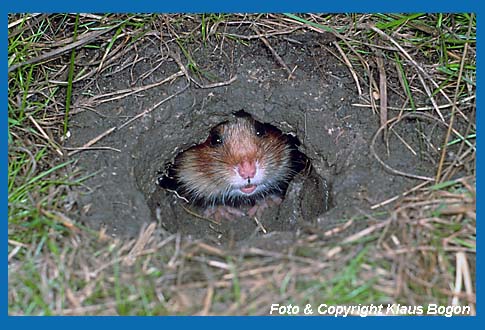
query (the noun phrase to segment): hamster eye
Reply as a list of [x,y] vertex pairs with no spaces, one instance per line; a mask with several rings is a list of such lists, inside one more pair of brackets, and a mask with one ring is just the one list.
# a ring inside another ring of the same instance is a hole
[[210,137],[210,142],[211,146],[215,146],[220,145],[223,143],[223,139],[221,135],[217,132],[211,132]]
[[261,137],[263,137],[266,133],[266,128],[263,124],[256,122],[255,124],[256,136]]

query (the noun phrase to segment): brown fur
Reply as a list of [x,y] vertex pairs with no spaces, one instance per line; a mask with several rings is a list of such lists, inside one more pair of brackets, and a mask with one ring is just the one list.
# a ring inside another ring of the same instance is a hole
[[[294,175],[291,162],[291,152],[297,148],[289,143],[287,136],[272,126],[263,126],[250,117],[236,117],[234,121],[223,123],[215,127],[206,141],[183,152],[175,160],[175,177],[180,187],[180,191],[185,197],[206,205],[227,204],[234,206],[241,204],[253,204],[259,199],[271,194],[283,194],[289,181]],[[239,189],[231,183],[236,174],[234,169],[244,161],[258,162],[260,169],[264,169],[264,175],[257,194],[253,196],[241,196]],[[213,136],[222,137],[222,143],[212,144]],[[258,136],[256,126],[265,128],[263,136]]]

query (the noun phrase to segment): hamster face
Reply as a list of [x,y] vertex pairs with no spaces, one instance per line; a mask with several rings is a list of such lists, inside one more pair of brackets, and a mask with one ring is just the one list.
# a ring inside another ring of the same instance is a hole
[[195,201],[201,201],[207,205],[227,205],[250,204],[270,194],[281,193],[285,190],[288,182],[294,174],[291,168],[291,153],[292,147],[287,140],[286,136],[274,127],[260,123],[248,116],[236,118],[232,121],[222,123],[212,129],[209,136],[205,142],[189,149],[178,156],[175,162],[175,177],[184,195]]

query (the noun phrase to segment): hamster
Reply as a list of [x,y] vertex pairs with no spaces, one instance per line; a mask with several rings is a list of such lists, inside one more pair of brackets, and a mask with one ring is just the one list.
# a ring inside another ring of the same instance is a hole
[[158,180],[161,187],[174,190],[194,204],[207,208],[205,215],[227,218],[246,215],[241,209],[245,206],[254,206],[249,211],[249,215],[260,214],[262,210],[269,206],[280,203],[292,178],[306,166],[306,157],[296,148],[299,144],[298,140],[290,135],[284,134],[274,126],[256,121],[247,113],[241,110],[235,113],[233,119],[222,123],[213,128],[205,142],[187,149],[177,156],[167,175]]

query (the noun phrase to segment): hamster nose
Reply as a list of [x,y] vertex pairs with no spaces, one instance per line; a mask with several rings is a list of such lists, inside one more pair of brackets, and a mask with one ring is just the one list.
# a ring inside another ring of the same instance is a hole
[[254,177],[256,173],[256,167],[255,162],[244,161],[237,166],[237,171],[240,176],[245,179]]

